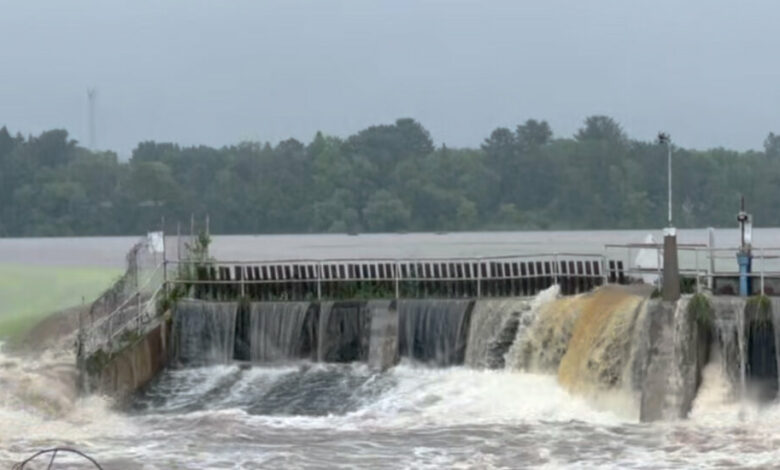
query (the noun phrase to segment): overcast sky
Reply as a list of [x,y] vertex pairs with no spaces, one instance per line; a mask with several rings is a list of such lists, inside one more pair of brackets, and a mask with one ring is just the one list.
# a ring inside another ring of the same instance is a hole
[[586,115],[605,114],[615,117],[632,137],[650,139],[661,129],[668,131],[677,144],[692,147],[760,148],[768,131],[780,132],[780,1],[735,2],[722,0],[652,1],[515,0],[471,1],[220,1],[0,0],[0,124],[25,134],[64,127],[86,145],[88,137],[86,88],[97,86],[97,147],[128,155],[138,141],[151,140],[220,146],[245,140],[276,141],[291,136],[308,142],[317,130],[343,137],[367,126],[412,116],[429,129],[437,145],[476,146],[497,126],[513,126],[529,118],[547,119],[558,137],[572,135]]

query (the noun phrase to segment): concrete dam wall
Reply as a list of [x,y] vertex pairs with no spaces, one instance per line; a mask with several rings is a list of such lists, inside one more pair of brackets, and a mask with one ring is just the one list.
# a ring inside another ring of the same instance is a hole
[[774,399],[778,389],[778,330],[774,326],[780,309],[766,298],[740,299],[688,295],[677,302],[663,302],[634,287],[606,286],[586,294],[562,297],[556,285],[533,297],[489,299],[389,300],[302,302],[215,302],[189,299],[180,301],[174,309],[169,358],[171,367],[189,367],[238,361],[265,365],[303,360],[318,362],[363,362],[380,371],[404,360],[430,367],[458,366],[526,371],[556,375],[559,383],[572,393],[642,421],[687,417],[703,385],[705,368],[716,368],[723,373],[733,399]]

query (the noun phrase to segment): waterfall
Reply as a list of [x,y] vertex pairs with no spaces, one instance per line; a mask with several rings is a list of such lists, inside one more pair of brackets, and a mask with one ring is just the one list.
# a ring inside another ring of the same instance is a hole
[[745,354],[747,386],[746,390],[747,396],[755,401],[765,401],[772,400],[777,396],[778,386],[778,372],[776,338],[776,330],[773,312],[775,305],[768,297],[752,297],[746,305],[744,326],[745,336]]
[[319,341],[317,359],[322,362],[342,362],[363,361],[367,360],[369,347],[370,316],[366,301],[343,301],[341,302],[325,302],[321,304],[318,335]]
[[427,299],[423,300],[398,300],[399,322],[399,342],[398,347],[400,356],[414,359],[423,362],[444,366],[462,364],[464,360],[466,345],[468,339],[469,315],[473,302],[469,300],[440,300]]
[[571,391],[588,396],[596,396],[602,391],[625,392],[624,395],[613,394],[610,400],[625,399],[632,410],[636,409],[635,398],[630,387],[630,373],[626,370],[631,364],[632,340],[636,320],[645,302],[643,297],[631,293],[624,289],[613,287],[606,287],[584,296],[580,299],[579,313],[566,351],[561,359],[558,371],[558,381]]
[[[777,371],[780,372],[780,298],[776,297],[770,297],[771,304],[772,316],[775,346],[776,366]],[[780,389],[780,373],[778,373],[778,381],[777,385],[779,391]]]
[[250,350],[250,360],[254,362],[276,362],[285,360],[303,358],[311,355],[316,349],[317,340],[314,319],[316,315],[310,308],[310,302],[255,302],[250,304],[249,338]]
[[515,340],[520,323],[522,317],[530,311],[532,303],[531,299],[500,299],[477,300],[472,311],[464,364],[474,368],[503,368],[505,364],[505,354]]
[[234,352],[234,344],[237,308],[238,304],[234,302],[217,302],[193,300],[181,300],[176,304],[172,332],[173,342],[171,350],[174,362],[184,365],[196,365],[222,363],[226,363],[232,360]]
[[746,299],[738,297],[715,297],[712,299],[713,305],[713,326],[715,339],[718,343],[721,353],[720,358],[723,362],[723,368],[732,386],[732,396],[743,397],[746,384],[746,370],[744,346],[744,315]]
[[370,313],[371,320],[370,339],[368,363],[373,369],[382,371],[396,364],[398,357],[398,313],[395,301],[381,300],[369,301],[367,306]]
[[[645,319],[641,323],[648,340],[644,346],[644,369],[635,371],[636,385],[641,394],[640,417],[642,421],[683,418],[690,412],[701,376],[701,369],[704,365],[709,344],[699,345],[700,338],[695,316],[689,309],[691,297],[683,297],[679,301],[672,303],[655,299],[649,302]],[[635,367],[642,368],[641,364],[636,362]],[[707,334],[701,338],[710,338]]]
[[579,315],[584,294],[570,297],[559,297],[560,291],[559,286],[555,285],[537,294],[533,300],[528,311],[520,317],[514,342],[506,354],[506,363],[509,368],[528,371],[553,373],[557,372],[560,361],[567,349],[577,319]]

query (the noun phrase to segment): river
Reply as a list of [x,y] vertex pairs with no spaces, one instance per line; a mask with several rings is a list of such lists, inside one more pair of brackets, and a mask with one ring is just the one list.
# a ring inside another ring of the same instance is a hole
[[[379,375],[360,365],[293,364],[277,367],[216,366],[167,372],[152,389],[138,398],[129,412],[112,411],[104,401],[95,397],[73,401],[61,395],[50,399],[57,405],[42,404],[41,396],[58,394],[50,389],[53,379],[27,365],[11,365],[13,360],[1,355],[0,428],[0,465],[6,467],[37,449],[57,445],[75,446],[98,458],[105,468],[124,469],[385,468],[673,468],[768,468],[780,460],[780,433],[777,429],[780,407],[743,407],[720,396],[718,383],[707,384],[706,400],[687,421],[641,424],[613,410],[600,410],[584,400],[564,392],[553,376],[505,371],[477,371],[464,368],[432,369],[406,364]],[[13,397],[6,382],[17,367],[26,368],[26,397]]]
[[[649,233],[660,243],[663,235],[660,230],[623,230],[617,231],[499,232],[476,232],[383,234],[226,235],[214,235],[210,255],[221,260],[321,259],[366,258],[464,257],[566,252],[602,254],[607,244],[641,243]],[[80,238],[32,238],[0,239],[0,263],[52,266],[92,266],[123,267],[125,253],[139,237],[84,237]],[[772,246],[780,239],[780,229],[772,228],[754,229],[753,238],[755,245]],[[706,244],[708,239],[707,229],[680,229],[678,233],[678,243]],[[740,232],[736,229],[715,229],[716,245],[720,247],[737,247]],[[178,251],[175,235],[167,234],[167,259],[176,259]],[[611,254],[623,253],[618,250],[607,250]]]
[[[761,405],[735,400],[729,394],[725,374],[715,363],[708,366],[689,419],[654,423],[638,423],[636,412],[605,400],[592,400],[570,393],[558,383],[557,375],[508,369],[480,370],[461,366],[434,368],[407,360],[386,372],[371,371],[365,364],[331,364],[296,362],[273,365],[239,363],[167,370],[125,410],[115,410],[101,397],[77,398],[72,386],[74,373],[72,352],[47,352],[25,359],[0,351],[0,467],[5,468],[40,449],[55,446],[73,446],[89,453],[108,469],[401,468],[417,469],[464,468],[769,468],[780,462],[780,407],[773,403]],[[213,255],[222,258],[303,258],[461,256],[560,251],[601,251],[605,243],[640,242],[646,232],[561,232],[551,233],[340,235],[249,237],[215,237]],[[132,244],[131,238],[0,240],[0,262],[41,264],[121,266],[124,248]],[[683,242],[706,242],[706,230],[681,232]],[[756,241],[768,245],[780,231],[769,229],[756,232]],[[735,245],[736,231],[717,232],[724,245]],[[72,459],[64,468],[81,468]]]

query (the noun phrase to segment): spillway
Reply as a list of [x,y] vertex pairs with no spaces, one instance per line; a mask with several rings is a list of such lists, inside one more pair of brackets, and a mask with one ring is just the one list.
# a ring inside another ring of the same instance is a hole
[[402,300],[398,302],[399,316],[399,336],[398,347],[400,356],[423,362],[443,366],[462,364],[465,357],[470,317],[474,302],[469,300]]
[[473,369],[501,369],[517,373],[537,373],[553,376],[568,392],[591,400],[597,407],[618,408],[624,415],[644,421],[684,418],[690,412],[703,379],[703,370],[714,360],[727,379],[730,397],[735,400],[772,400],[777,396],[780,332],[777,328],[778,304],[765,298],[745,299],[696,295],[671,303],[650,297],[646,289],[609,285],[585,294],[564,297],[556,285],[533,297],[478,299],[419,299],[313,302],[214,302],[187,300],[178,304],[172,327],[172,364],[182,367],[239,362],[254,364],[278,364],[306,360],[315,363],[365,363],[374,371],[384,371],[403,360],[429,368],[464,366]]
[[176,306],[173,322],[172,337],[172,360],[176,363],[187,365],[198,365],[230,362],[234,356],[234,345],[238,304],[234,302],[209,302],[193,300],[182,300]]
[[[18,438],[17,428],[36,439],[65,431],[80,438],[112,468],[141,468],[133,460],[143,455],[142,465],[163,469],[173,453],[184,468],[252,465],[260,442],[269,455],[265,466],[337,466],[344,455],[359,468],[403,460],[410,466],[448,466],[467,461],[467,467],[516,466],[532,461],[542,466],[577,465],[581,457],[596,466],[631,466],[639,454],[651,466],[721,465],[727,457],[713,454],[712,445],[738,456],[728,462],[738,465],[750,461],[763,468],[780,456],[766,440],[777,413],[778,303],[768,299],[745,299],[695,295],[670,304],[632,287],[608,287],[569,297],[554,286],[533,297],[478,299],[357,300],[346,302],[238,302],[180,301],[173,313],[169,367],[136,394],[123,414],[114,413],[103,399],[81,402],[72,390],[59,388],[60,366],[53,364],[34,365],[0,357],[0,412],[10,425],[0,436],[8,446],[0,451],[0,462],[18,458],[32,443]],[[441,455],[410,455],[410,446],[444,449],[459,459],[445,460]],[[495,459],[480,459],[485,442],[495,442]],[[668,442],[681,436],[694,443],[681,452]],[[588,448],[572,457],[572,442],[588,441]],[[625,455],[610,454],[617,440],[627,450]],[[555,456],[540,455],[538,449],[551,448]],[[19,408],[9,414],[3,403]],[[191,448],[206,449],[193,455]]]

